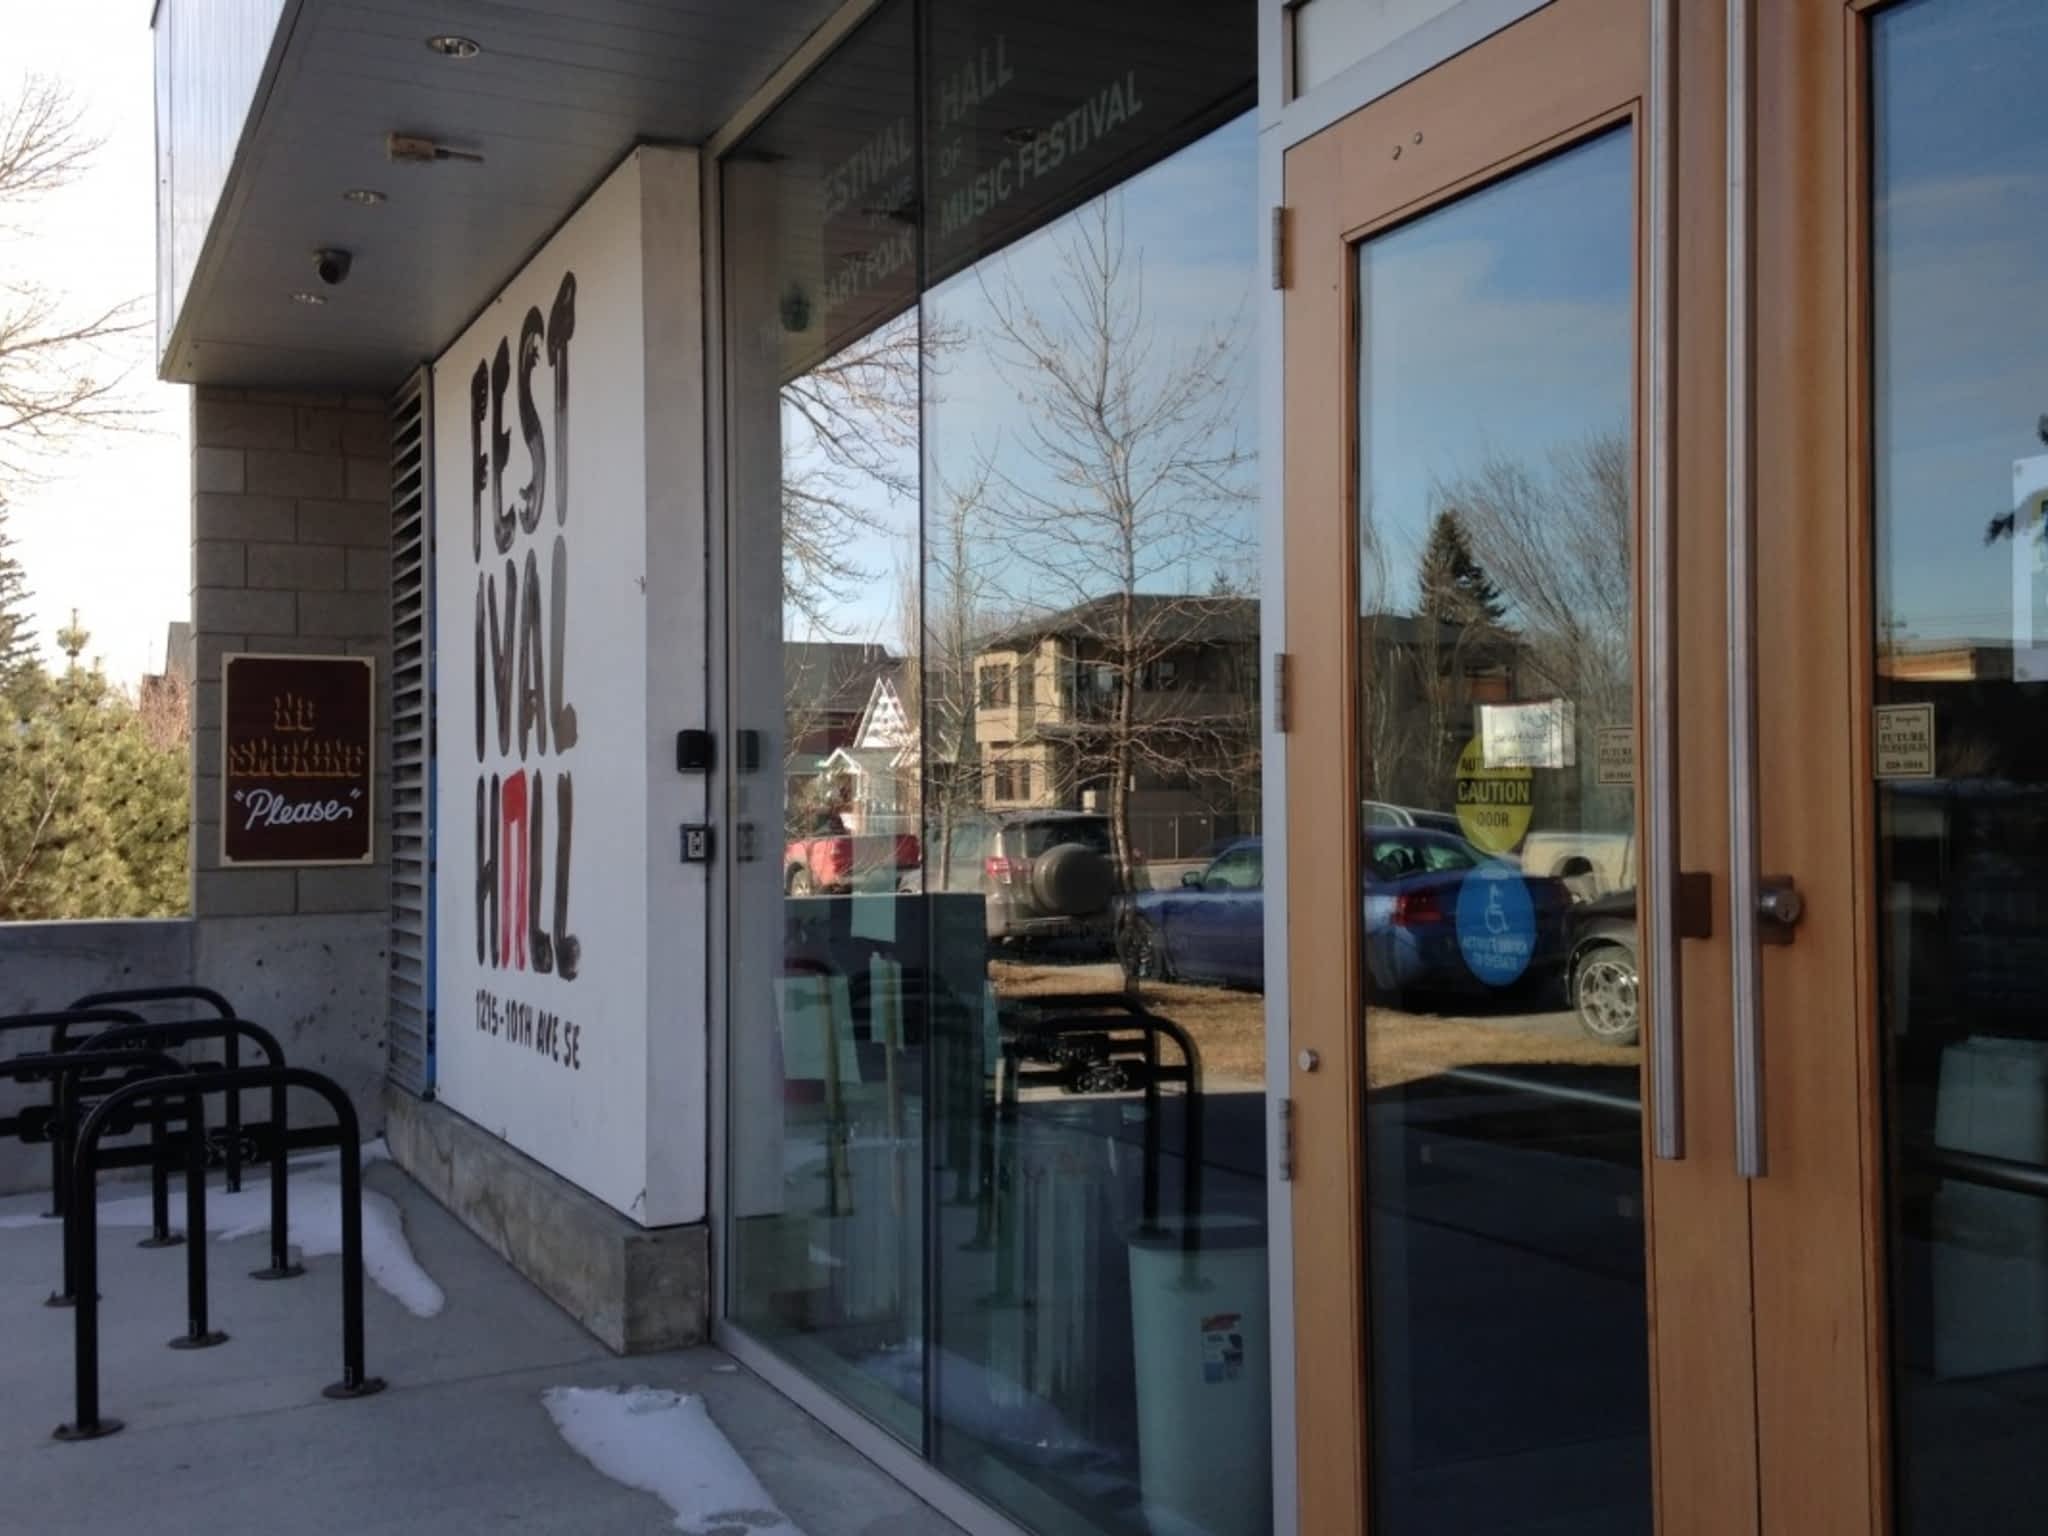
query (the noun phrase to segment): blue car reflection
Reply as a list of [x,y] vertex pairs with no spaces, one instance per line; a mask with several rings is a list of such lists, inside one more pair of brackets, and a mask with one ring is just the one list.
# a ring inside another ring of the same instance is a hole
[[[1364,953],[1373,992],[1381,1000],[1555,988],[1565,964],[1572,897],[1559,879],[1526,875],[1511,861],[1490,857],[1451,832],[1418,828],[1372,828],[1365,833]],[[1130,979],[1200,982],[1264,990],[1264,872],[1262,840],[1251,836],[1226,845],[1204,869],[1186,874],[1179,886],[1125,897],[1117,924],[1119,960]]]

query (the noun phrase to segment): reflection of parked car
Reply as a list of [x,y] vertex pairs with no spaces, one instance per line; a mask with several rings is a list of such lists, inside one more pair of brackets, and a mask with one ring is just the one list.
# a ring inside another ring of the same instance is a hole
[[1455,813],[1402,806],[1380,801],[1366,800],[1361,803],[1362,823],[1367,829],[1381,827],[1420,828],[1461,835],[1461,827]]
[[994,814],[954,833],[953,862],[960,867],[973,860],[979,868],[948,871],[947,888],[960,889],[977,880],[986,904],[987,934],[997,941],[1081,940],[1107,947],[1111,937],[1112,905],[1118,885],[1108,818],[1100,814],[1056,809]]
[[1584,1031],[1598,1041],[1619,1046],[1635,1044],[1639,1038],[1640,1022],[1638,947],[1635,891],[1632,887],[1588,900],[1572,910],[1569,970],[1570,999]]
[[1263,856],[1261,839],[1249,838],[1227,845],[1205,868],[1185,874],[1179,887],[1136,894],[1126,899],[1117,926],[1119,957],[1128,976],[1213,982],[1263,988]]
[[[1523,875],[1508,862],[1488,857],[1459,836],[1425,828],[1374,828],[1366,832],[1365,956],[1373,990],[1386,999],[1409,993],[1493,991],[1467,963],[1458,907],[1465,882],[1476,870],[1515,879],[1528,900],[1527,966],[1518,968],[1513,984],[1553,982],[1563,965],[1570,897],[1562,882]],[[1128,976],[1201,980],[1263,988],[1263,860],[1261,840],[1249,837],[1227,849],[1206,870],[1188,875],[1180,889],[1139,894],[1126,899],[1118,927],[1119,955]]]
[[1588,900],[1633,887],[1636,883],[1634,838],[1632,833],[1589,831],[1531,831],[1520,848],[1520,863],[1529,872],[1565,879],[1579,899]]
[[784,890],[791,895],[838,894],[864,888],[894,889],[903,875],[918,870],[921,858],[919,839],[910,833],[858,836],[849,832],[842,816],[829,812],[819,815],[807,836],[789,841],[785,848]]

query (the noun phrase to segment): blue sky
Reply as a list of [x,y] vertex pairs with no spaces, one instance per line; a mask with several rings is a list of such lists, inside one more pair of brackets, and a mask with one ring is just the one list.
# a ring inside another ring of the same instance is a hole
[[1417,560],[1439,503],[1435,488],[1498,455],[1543,471],[1553,451],[1595,432],[1629,429],[1632,364],[1633,163],[1629,135],[1618,130],[1368,242],[1361,251],[1361,459],[1374,526],[1383,547],[1384,591],[1362,593],[1367,606],[1398,611],[1413,607]]
[[[1128,271],[1142,273],[1147,330],[1154,342],[1148,377],[1225,332],[1234,338],[1222,391],[1237,402],[1232,413],[1236,438],[1248,455],[1257,441],[1253,386],[1257,360],[1251,314],[1259,232],[1253,119],[1246,114],[1114,191],[1121,210]],[[1022,438],[1031,425],[1014,380],[989,339],[988,295],[1009,290],[1049,317],[1068,288],[1061,245],[1072,233],[1071,217],[1028,236],[930,292],[922,305],[925,324],[958,338],[928,381],[923,426],[925,493],[934,498],[942,484],[963,482],[989,457],[1018,482],[1042,489],[1050,481]],[[1248,497],[1228,518],[1233,537],[1140,583],[1149,590],[1205,590],[1222,564],[1244,577],[1255,568],[1256,509]],[[892,573],[910,568],[917,551],[917,508],[870,490],[860,498],[879,528],[863,539],[857,561],[866,570]],[[877,640],[900,650],[912,626],[902,612],[902,585],[893,578],[869,584],[837,608],[836,638]],[[977,564],[994,575],[1009,605],[1048,608],[1072,600],[1071,584],[985,540],[975,550]],[[809,631],[799,615],[787,615],[792,637]],[[1249,459],[1240,474],[1248,493],[1256,479]]]
[[1917,0],[1880,16],[1874,28],[1876,414],[1879,619],[1894,621],[1903,640],[1924,646],[1962,638],[2007,643],[2012,633],[2012,547],[1984,543],[1985,523],[2011,506],[2015,460],[2048,453],[2034,429],[2048,407],[2048,125],[2041,108],[2048,78],[2048,7],[2035,0]]

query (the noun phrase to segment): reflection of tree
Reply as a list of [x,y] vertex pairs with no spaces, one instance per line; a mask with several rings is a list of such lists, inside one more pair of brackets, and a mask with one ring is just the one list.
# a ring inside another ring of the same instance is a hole
[[937,484],[926,518],[922,590],[923,668],[907,670],[916,681],[905,702],[918,726],[923,752],[923,810],[929,876],[940,883],[950,880],[955,842],[962,827],[982,805],[982,767],[975,739],[976,661],[982,637],[993,627],[994,581],[988,565],[975,555],[985,517],[990,475],[984,465],[965,485]]
[[[1168,343],[1146,304],[1142,253],[1126,245],[1120,199],[1113,193],[1073,217],[1059,241],[1058,285],[1026,294],[1007,268],[982,288],[996,365],[1018,401],[1016,440],[1028,470],[994,453],[989,463],[989,515],[1030,583],[1029,608],[1063,611],[1058,632],[1085,665],[1092,694],[1070,727],[1077,778],[1106,786],[1113,844],[1121,868],[1132,865],[1131,790],[1140,772],[1176,782],[1221,771],[1213,749],[1220,722],[1212,708],[1184,707],[1158,683],[1163,669],[1217,629],[1215,613],[1232,598],[1157,596],[1159,586],[1187,588],[1192,572],[1232,563],[1247,542],[1239,516],[1250,497],[1244,474],[1252,456],[1240,441],[1242,329],[1237,316],[1179,346]],[[1243,727],[1256,733],[1256,695],[1246,695]]]
[[1497,625],[1506,613],[1499,589],[1473,554],[1461,517],[1454,507],[1445,507],[1436,514],[1417,569],[1418,616],[1453,625]]
[[1412,795],[1404,768],[1421,758],[1419,732],[1403,683],[1398,632],[1403,618],[1389,611],[1390,579],[1386,545],[1368,504],[1360,508],[1360,731],[1365,798],[1400,800]]
[[1628,433],[1618,430],[1595,432],[1552,451],[1547,472],[1503,455],[1489,456],[1474,471],[1438,486],[1439,501],[1459,509],[1473,547],[1506,596],[1519,641],[1520,668],[1537,686],[1575,701],[1580,731],[1632,721],[1631,664],[1633,465]]
[[1416,629],[1413,645],[1417,687],[1424,718],[1423,750],[1419,756],[1418,803],[1443,808],[1453,803],[1456,761],[1471,727],[1471,679],[1475,669],[1487,666],[1498,651],[1505,605],[1498,588],[1473,553],[1459,513],[1448,505],[1436,514],[1417,567]]
[[918,492],[919,402],[920,376],[944,347],[943,332],[922,326],[914,309],[869,333],[782,387],[782,522],[783,590],[786,610],[802,614],[810,628],[827,635],[844,634],[835,611],[864,586],[888,577],[889,559],[875,563],[864,557],[862,545],[914,537],[892,511],[916,508]]

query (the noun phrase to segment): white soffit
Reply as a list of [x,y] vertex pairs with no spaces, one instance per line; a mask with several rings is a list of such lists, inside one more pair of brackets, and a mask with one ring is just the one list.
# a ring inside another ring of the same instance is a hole
[[[269,94],[261,101],[162,361],[163,376],[176,382],[388,392],[423,360],[438,355],[638,141],[701,143],[743,106],[749,95],[839,6],[839,0],[354,0],[303,0]],[[390,132],[422,136],[484,158],[397,165],[386,157]],[[355,255],[347,283],[326,289],[314,274],[314,250],[341,246]],[[446,59],[425,46],[436,33],[472,37],[483,49],[475,59]],[[387,200],[367,207],[343,199],[348,188],[375,188]],[[323,306],[293,302],[301,289],[325,294]]]

